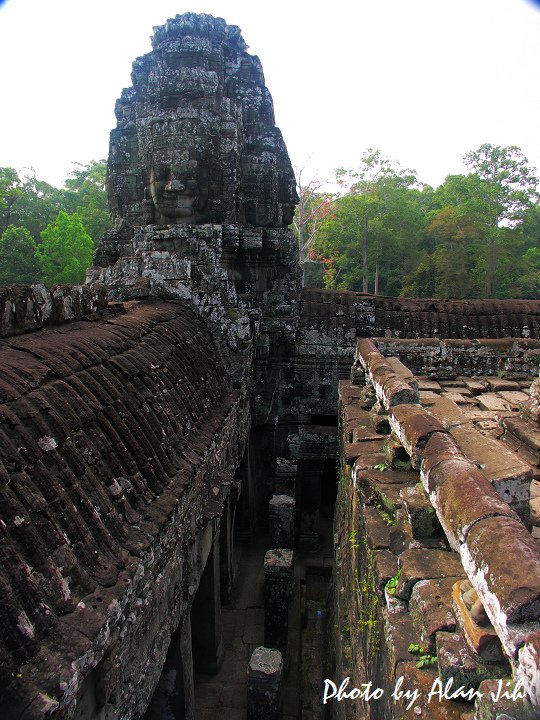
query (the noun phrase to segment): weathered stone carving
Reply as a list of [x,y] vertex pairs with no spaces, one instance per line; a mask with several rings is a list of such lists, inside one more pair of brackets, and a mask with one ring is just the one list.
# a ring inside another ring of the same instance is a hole
[[275,123],[272,99],[264,83],[264,77],[259,58],[248,54],[239,28],[211,16],[185,13],[154,29],[151,52],[133,62],[132,87],[124,90],[116,105],[117,128],[111,132],[109,163],[109,202],[115,218],[130,225],[224,223],[270,227],[288,226],[291,222],[297,200],[294,176],[281,134]]

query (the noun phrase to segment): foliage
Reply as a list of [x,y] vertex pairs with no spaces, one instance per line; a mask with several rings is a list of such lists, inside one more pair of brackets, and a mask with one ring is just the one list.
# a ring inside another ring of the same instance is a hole
[[68,215],[65,211],[60,211],[55,222],[48,225],[46,229],[41,233],[42,242],[38,247],[36,253],[45,284],[49,286],[56,284],[74,284],[83,282],[85,278],[85,271],[91,263],[93,250],[93,241],[86,231],[78,214]]
[[325,219],[331,217],[333,213],[333,195],[322,191],[322,182],[314,178],[305,183],[303,176],[303,170],[298,170],[296,174],[299,202],[296,208],[293,224],[299,247],[299,254],[300,262],[304,263],[309,256],[313,261],[314,257],[311,249]]
[[429,654],[427,650],[422,645],[415,643],[411,643],[408,647],[408,652],[415,655],[420,655],[416,663],[417,668],[427,667],[432,666],[437,664],[437,656]]
[[38,263],[36,257],[36,245],[30,233],[25,228],[11,225],[0,236],[0,286],[20,283],[29,284],[39,280],[40,274]]
[[11,223],[27,228],[39,244],[41,231],[56,218],[60,209],[70,214],[77,212],[81,218],[85,227],[97,246],[103,234],[111,225],[107,204],[106,185],[106,161],[100,160],[84,165],[77,163],[75,169],[65,181],[65,188],[59,189],[42,180],[38,179],[33,169],[29,168],[22,175],[10,167],[0,167],[0,228],[4,229]]
[[363,155],[359,169],[353,171],[337,170],[337,179],[349,191],[335,202],[333,216],[324,220],[319,237],[314,245],[317,255],[329,264],[324,280],[327,287],[358,290],[368,292],[371,286],[376,294],[382,289],[386,294],[397,294],[401,288],[403,273],[414,265],[415,245],[414,240],[421,230],[424,203],[413,172],[401,169],[397,164],[393,164],[378,151],[369,149]]
[[80,217],[87,231],[92,238],[95,246],[99,243],[105,231],[111,227],[111,222],[107,204],[106,183],[107,166],[105,160],[92,161],[87,165],[76,163],[77,167],[65,183],[66,189],[63,193],[63,209],[71,213],[76,212]]
[[496,294],[496,281],[497,265],[501,256],[505,254],[504,240],[508,239],[507,227],[514,227],[523,220],[526,213],[539,197],[537,190],[538,182],[534,168],[529,167],[527,159],[519,148],[515,146],[503,147],[484,144],[474,151],[467,153],[464,157],[464,161],[473,171],[482,193],[477,197],[476,213],[486,231],[485,266],[485,292],[488,297]]
[[20,179],[16,171],[10,167],[0,167],[0,215],[1,221],[0,230],[5,230],[13,222],[11,217],[14,205],[22,194],[21,183]]
[[390,595],[394,595],[396,590],[399,579],[401,575],[401,569],[399,569],[397,573],[391,578],[387,582],[385,587]]
[[357,171],[337,170],[337,177],[347,192],[335,200],[332,215],[324,219],[312,245],[314,256],[323,263],[325,287],[416,297],[454,298],[481,297],[515,297],[540,298],[540,271],[535,250],[540,251],[540,211],[537,173],[517,146],[502,147],[485,144],[465,155],[464,160],[470,171],[467,175],[448,175],[442,185],[435,189],[417,182],[414,172],[402,169],[375,150],[366,150]]

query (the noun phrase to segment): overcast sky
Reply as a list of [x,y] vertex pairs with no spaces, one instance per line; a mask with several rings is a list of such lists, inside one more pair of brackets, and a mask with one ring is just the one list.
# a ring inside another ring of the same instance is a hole
[[0,166],[34,167],[39,177],[59,187],[76,161],[85,162],[107,156],[109,131],[115,126],[114,104],[123,87],[129,86],[133,58],[150,51],[151,28],[184,11],[207,12],[241,27],[250,52],[259,56],[293,166],[306,166],[331,180],[334,167],[356,167],[364,149],[372,146],[417,172],[420,180],[437,186],[448,173],[464,172],[461,156],[483,143],[520,146],[532,164],[540,168],[540,9],[530,0],[300,0],[65,0],[0,0]]

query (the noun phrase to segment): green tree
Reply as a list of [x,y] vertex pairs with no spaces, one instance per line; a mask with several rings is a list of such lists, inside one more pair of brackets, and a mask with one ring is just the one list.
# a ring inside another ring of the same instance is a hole
[[11,225],[0,236],[0,286],[15,284],[24,284],[37,282],[41,276],[36,256],[36,245],[30,233],[25,228]]
[[112,227],[107,201],[106,187],[107,165],[105,160],[96,161],[92,160],[88,165],[77,163],[76,168],[65,182],[66,188],[63,192],[63,209],[71,213],[76,212],[80,216],[85,227],[92,238],[96,248],[105,231]]
[[86,231],[79,215],[75,213],[68,215],[65,211],[60,211],[55,222],[49,225],[41,234],[42,242],[38,247],[36,252],[45,285],[81,283],[85,278],[85,272],[91,263],[93,251],[93,244],[92,239]]
[[15,204],[21,196],[23,192],[21,188],[21,182],[18,173],[12,167],[0,167],[0,230],[6,230],[12,222],[12,218],[13,208]]
[[369,292],[371,282],[375,293],[383,292],[397,294],[401,290],[404,274],[412,269],[417,256],[418,238],[424,224],[424,194],[418,189],[415,175],[411,171],[403,170],[382,156],[380,151],[368,149],[364,154],[360,168],[355,171],[337,170],[337,176],[339,181],[349,189],[348,193],[335,201],[333,217],[325,221],[316,245],[318,256],[328,261],[326,274],[328,286]]
[[38,179],[33,168],[29,168],[22,178],[20,185],[21,193],[13,209],[12,220],[19,225],[25,227],[32,235],[36,243],[40,243],[40,232],[57,217],[59,210],[63,209],[63,199],[62,192],[48,183]]
[[479,192],[476,196],[475,212],[487,230],[485,282],[485,290],[488,297],[494,294],[498,260],[501,253],[501,247],[508,238],[505,228],[514,227],[521,222],[538,197],[536,169],[528,165],[528,161],[518,146],[503,147],[486,144],[464,155],[464,162],[472,170],[478,184]]

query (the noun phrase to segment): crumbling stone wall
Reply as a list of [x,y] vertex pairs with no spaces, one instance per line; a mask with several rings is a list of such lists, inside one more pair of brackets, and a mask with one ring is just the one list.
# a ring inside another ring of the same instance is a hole
[[[359,340],[351,381],[340,382],[342,469],[336,513],[336,585],[334,614],[338,624],[335,653],[336,677],[351,677],[350,686],[362,688],[367,678],[384,693],[379,698],[336,705],[333,717],[408,718],[426,714],[431,718],[460,718],[473,708],[462,701],[475,702],[476,717],[494,717],[505,712],[510,717],[530,720],[538,715],[538,641],[540,597],[540,552],[528,529],[530,523],[528,490],[534,470],[496,439],[475,426],[472,413],[467,414],[448,398],[425,389],[438,384],[415,376],[394,357],[384,357],[379,349],[386,341]],[[471,378],[471,387],[487,388],[489,381],[504,394],[504,380]],[[494,703],[498,679],[512,697]],[[396,683],[410,695],[396,696]],[[500,434],[507,431],[505,423],[508,413],[504,413]],[[529,415],[533,402],[523,403],[522,407]],[[441,692],[450,681],[450,692]]]

